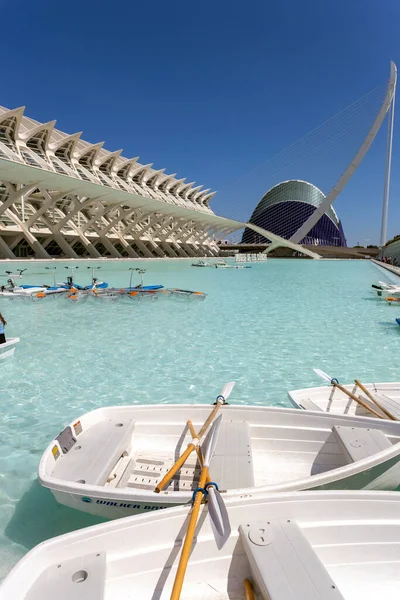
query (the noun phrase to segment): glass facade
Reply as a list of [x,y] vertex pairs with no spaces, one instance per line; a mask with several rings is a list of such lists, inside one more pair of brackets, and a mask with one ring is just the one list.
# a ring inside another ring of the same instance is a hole
[[[265,194],[255,209],[250,219],[251,223],[282,237],[289,240],[325,199],[324,194],[317,188],[311,184],[303,181],[292,180],[281,183],[272,188]],[[347,246],[342,226],[334,210],[330,207],[303,239],[300,243],[312,245]],[[268,239],[246,227],[242,237],[242,243],[269,243]]]

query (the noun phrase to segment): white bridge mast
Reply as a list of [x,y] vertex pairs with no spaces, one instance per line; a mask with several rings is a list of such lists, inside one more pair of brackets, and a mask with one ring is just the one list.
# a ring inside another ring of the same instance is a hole
[[389,202],[390,183],[391,175],[392,152],[394,121],[395,99],[395,93],[396,89],[394,87],[392,100],[388,114],[388,128],[386,150],[386,161],[384,185],[382,213],[381,235],[380,240],[380,247],[385,246],[387,239],[388,208]]
[[396,86],[397,76],[397,69],[395,63],[391,61],[391,69],[389,82],[387,92],[385,98],[377,116],[365,140],[347,168],[325,199],[289,240],[296,245],[303,239],[331,205],[348,182],[356,170],[369,149],[379,130],[388,112],[391,108]]

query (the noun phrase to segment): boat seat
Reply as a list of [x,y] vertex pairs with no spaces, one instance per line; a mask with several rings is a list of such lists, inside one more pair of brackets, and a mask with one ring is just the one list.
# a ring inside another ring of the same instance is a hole
[[354,427],[334,426],[333,430],[346,457],[349,463],[364,459],[393,446],[382,431],[378,429]]
[[[395,417],[400,421],[400,405],[399,401],[393,400],[381,392],[371,392],[372,394],[383,407],[387,410]],[[372,404],[375,409],[379,411],[373,403]]]
[[247,556],[254,581],[259,589],[264,600],[345,600],[323,564],[295,521],[290,519],[285,519],[269,521],[265,520],[239,526],[240,538],[242,542]]
[[210,461],[210,478],[217,483],[220,490],[227,490],[243,488],[254,487],[254,477],[250,430],[249,423],[245,421],[236,422],[223,419],[221,425],[216,446]]
[[322,411],[321,407],[320,407],[311,400],[307,398],[302,399],[298,401],[298,406],[304,410],[317,411],[321,412]]
[[104,421],[100,421],[78,435],[76,441],[67,453],[61,455],[54,465],[52,476],[65,480],[93,485],[104,485],[111,471],[123,453],[130,449],[132,436],[135,424],[133,420],[110,419]]
[[70,598],[90,600],[103,600],[105,596],[106,562],[106,553],[100,551],[96,553],[64,560],[58,560],[40,573],[25,597],[25,600],[42,600],[46,598],[53,598],[59,600],[72,600]]

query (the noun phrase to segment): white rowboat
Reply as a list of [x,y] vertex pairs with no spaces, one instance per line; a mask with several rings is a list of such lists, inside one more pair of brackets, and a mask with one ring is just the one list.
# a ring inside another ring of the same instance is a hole
[[[333,386],[322,386],[324,387],[306,388],[287,392],[289,397],[294,406],[305,410],[318,411],[318,410],[338,415],[343,415],[373,417],[374,415],[355,401],[350,398],[338,388]],[[400,382],[391,382],[387,383],[373,383],[363,384],[364,386],[380,404],[395,417],[400,420]],[[356,384],[341,386],[357,397],[360,397],[364,404],[370,407],[384,418],[388,417],[378,408]]]
[[[217,545],[206,505],[203,507],[182,589],[181,600],[242,600],[253,597],[245,594],[244,581],[248,581],[258,600],[398,600],[400,593],[400,494],[385,492],[301,492],[240,498],[227,502],[231,533],[227,539]],[[188,507],[180,507],[102,524],[76,531],[42,543],[28,553],[7,576],[0,587],[0,600],[134,600],[169,600],[188,519]]]
[[[219,411],[223,416],[217,445],[210,462],[210,477],[217,483],[224,498],[237,497],[246,494],[315,489],[395,489],[400,482],[400,423],[391,421],[278,408],[223,405]],[[208,405],[136,405],[101,408],[85,414],[73,421],[48,446],[39,464],[39,478],[42,485],[50,489],[59,503],[110,519],[190,502],[193,491],[198,485],[200,470],[194,452],[169,485],[158,494],[153,490],[192,440],[187,427],[188,417],[192,420],[195,431],[199,431],[211,411]]]

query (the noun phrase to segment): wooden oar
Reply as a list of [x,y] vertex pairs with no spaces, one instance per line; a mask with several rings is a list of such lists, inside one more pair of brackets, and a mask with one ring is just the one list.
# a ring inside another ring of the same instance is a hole
[[399,421],[396,417],[380,404],[378,400],[369,392],[361,382],[356,379],[355,378],[355,383],[376,406],[390,419],[394,421]]
[[[203,454],[200,445],[199,445],[195,447],[199,462],[201,468],[203,468],[204,460]],[[192,438],[192,440],[197,439],[198,439],[198,437],[195,431],[193,424],[191,420],[189,420],[188,422],[187,420],[187,425],[191,434]],[[208,475],[208,480],[210,480],[209,476]]]
[[244,582],[245,596],[245,600],[256,600],[251,582],[247,579],[245,579]]
[[373,414],[377,417],[381,419],[383,418],[382,415],[369,406],[359,398],[350,392],[336,381],[335,378],[331,378],[328,374],[319,369],[313,369],[315,373],[335,387],[342,391],[346,395],[359,404],[365,409]]
[[[214,532],[216,536],[216,541],[218,546],[221,547],[228,537],[231,531],[229,518],[224,501],[222,498],[220,493],[214,482],[211,482],[209,471],[206,480],[206,487],[208,494],[208,506],[210,519],[214,527]],[[200,465],[203,467],[204,463],[204,459],[201,447],[196,445],[196,450]],[[192,422],[188,421],[187,423],[193,439],[197,437]],[[209,487],[208,483],[211,483]]]
[[179,600],[190,554],[201,504],[203,497],[203,491],[208,475],[208,470],[210,459],[215,448],[222,416],[220,416],[214,421],[210,434],[210,438],[199,482],[198,491],[196,492],[183,546],[171,595],[169,600]]
[[182,454],[171,468],[157,485],[155,489],[155,493],[160,493],[163,488],[167,485],[183,465],[192,452],[199,444],[201,439],[214,419],[221,405],[223,405],[230,394],[236,382],[229,382],[224,387],[221,393],[216,400],[216,404],[212,411],[200,430],[197,436]]

